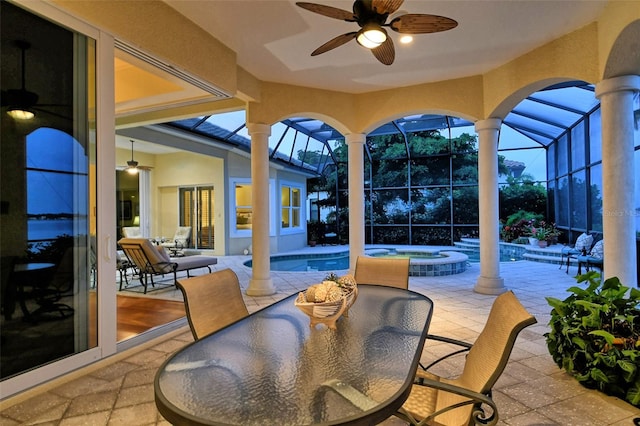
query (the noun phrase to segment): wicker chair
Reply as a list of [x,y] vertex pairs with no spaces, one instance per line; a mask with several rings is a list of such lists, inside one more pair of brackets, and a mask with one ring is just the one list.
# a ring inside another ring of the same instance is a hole
[[385,285],[386,286],[408,289],[410,258],[384,258],[365,256],[359,256],[357,259],[354,277],[358,285],[363,284]]
[[195,341],[245,317],[249,314],[243,299],[237,275],[230,269],[225,269],[216,272],[196,277],[178,280],[178,287],[183,294],[188,321]]
[[[498,421],[498,410],[491,396],[491,390],[504,370],[519,332],[528,326],[536,323],[536,318],[529,314],[512,292],[508,291],[496,298],[484,328],[473,345],[445,337],[429,335],[426,339],[448,343],[462,348],[436,360],[427,366],[425,371],[418,370],[415,383],[408,398],[395,416],[416,425],[469,425],[480,424],[495,425]],[[454,379],[445,379],[426,371],[441,361],[454,355],[468,352],[462,374]]]

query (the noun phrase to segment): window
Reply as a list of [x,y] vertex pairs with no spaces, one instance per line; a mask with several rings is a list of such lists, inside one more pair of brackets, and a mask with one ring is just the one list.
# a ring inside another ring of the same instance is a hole
[[235,183],[235,231],[244,231],[252,229],[252,187],[250,183]]
[[301,188],[287,185],[283,185],[281,188],[281,227],[285,229],[301,228]]

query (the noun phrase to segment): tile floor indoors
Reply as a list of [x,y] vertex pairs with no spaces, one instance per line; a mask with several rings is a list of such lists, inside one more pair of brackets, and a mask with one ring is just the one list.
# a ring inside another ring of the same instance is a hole
[[[538,324],[527,328],[519,336],[507,367],[494,389],[494,397],[500,410],[499,425],[526,425],[633,426],[633,418],[640,417],[640,409],[622,401],[582,387],[553,363],[547,351],[543,335],[547,330],[550,309],[544,296],[567,297],[566,289],[576,281],[556,265],[523,261],[501,264],[501,274],[507,287],[513,290],[528,310],[537,317]],[[156,410],[153,393],[153,380],[156,369],[169,355],[193,340],[188,327],[184,326],[137,348],[130,349],[94,366],[83,369],[80,374],[74,374],[1,402],[0,425],[7,426],[22,424],[37,425],[169,425]],[[426,294],[434,300],[435,308],[429,332],[472,341],[482,328],[494,297],[473,292],[473,287],[480,272],[478,264],[472,264],[465,273],[442,277],[410,277],[410,289]],[[271,272],[278,293],[268,297],[245,297],[250,312],[273,302],[322,279],[326,272]],[[219,257],[218,269],[229,267],[236,271],[244,289],[248,284],[251,270],[241,264],[247,256]],[[422,360],[428,360],[439,349],[427,341]],[[381,424],[389,426],[405,424],[398,419],[390,418]],[[452,363],[447,367],[452,370],[456,363]]]

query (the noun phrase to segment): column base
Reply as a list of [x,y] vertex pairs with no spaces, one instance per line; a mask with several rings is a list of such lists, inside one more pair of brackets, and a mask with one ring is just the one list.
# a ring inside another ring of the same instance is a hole
[[249,296],[268,296],[276,293],[276,290],[274,286],[271,278],[267,279],[250,279],[248,289],[247,287],[246,294]]
[[501,294],[506,291],[504,284],[504,280],[501,278],[495,278],[479,276],[473,291],[481,294],[496,295]]

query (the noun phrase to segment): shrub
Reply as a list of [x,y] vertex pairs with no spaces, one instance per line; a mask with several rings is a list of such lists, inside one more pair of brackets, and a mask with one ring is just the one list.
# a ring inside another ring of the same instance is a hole
[[640,290],[623,286],[617,277],[610,278],[602,282],[598,273],[592,271],[577,277],[577,283],[587,282],[587,289],[575,286],[568,289],[572,294],[563,301],[555,298],[547,297],[547,301],[552,308],[550,324],[551,331],[545,334],[548,349],[556,364],[578,380],[585,387],[597,389],[609,395],[620,397],[635,406],[640,406]]

